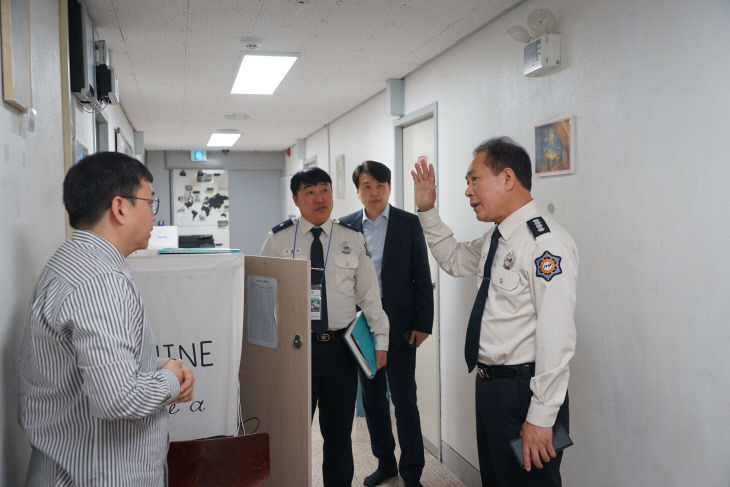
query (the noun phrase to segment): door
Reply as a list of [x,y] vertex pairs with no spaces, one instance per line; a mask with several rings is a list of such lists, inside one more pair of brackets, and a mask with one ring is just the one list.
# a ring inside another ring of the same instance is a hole
[[[439,320],[439,313],[437,285],[438,279],[438,265],[429,250],[429,261],[432,281],[434,285],[434,320],[432,336],[418,348],[416,369],[417,397],[425,446],[437,459],[441,460],[440,451],[441,438],[440,421],[440,413]],[[401,192],[403,196],[403,210],[415,213],[414,191],[412,178],[410,172],[419,158],[425,158],[426,163],[433,163],[436,167],[435,109],[417,117],[416,121],[402,125],[402,159],[399,163],[402,165]]]
[[[241,354],[240,388],[242,419],[257,418],[260,422],[258,431],[268,432],[270,437],[270,477],[267,486],[311,487],[311,395],[310,379],[311,375],[309,318],[309,286],[310,272],[309,261],[247,256],[245,260],[245,276],[248,283],[248,275],[277,278],[276,320],[278,331],[278,345],[276,349],[248,343],[248,312],[251,306],[246,285],[243,342]],[[246,422],[247,432],[252,432],[255,421]]]

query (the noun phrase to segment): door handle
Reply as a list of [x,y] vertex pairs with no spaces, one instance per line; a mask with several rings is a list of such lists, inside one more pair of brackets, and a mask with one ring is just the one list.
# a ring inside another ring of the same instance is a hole
[[293,342],[294,347],[298,349],[302,347],[302,341],[299,335],[295,335]]

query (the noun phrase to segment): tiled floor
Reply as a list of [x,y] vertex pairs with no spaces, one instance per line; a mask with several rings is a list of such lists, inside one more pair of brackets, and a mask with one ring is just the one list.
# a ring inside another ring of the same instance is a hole
[[[370,448],[369,435],[364,417],[356,417],[354,422],[352,435],[355,469],[352,487],[362,486],[363,479],[377,468],[377,460],[373,456]],[[421,481],[424,487],[465,487],[462,483],[455,477],[438,461],[426,451],[426,462]],[[323,441],[319,430],[318,413],[316,413],[312,427],[312,486],[317,487],[322,486],[321,458]],[[398,476],[381,485],[386,486],[403,486],[403,482]],[[399,448],[396,443],[396,458],[399,458]],[[395,438],[397,444],[397,435],[394,431]]]

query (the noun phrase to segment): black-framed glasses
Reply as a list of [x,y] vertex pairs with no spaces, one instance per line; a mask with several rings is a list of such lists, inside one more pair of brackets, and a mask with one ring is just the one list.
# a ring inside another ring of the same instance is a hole
[[141,200],[145,201],[150,202],[153,215],[155,215],[158,213],[160,200],[159,201],[159,197],[155,196],[151,199],[138,197],[134,196],[122,196],[123,198],[128,199]]

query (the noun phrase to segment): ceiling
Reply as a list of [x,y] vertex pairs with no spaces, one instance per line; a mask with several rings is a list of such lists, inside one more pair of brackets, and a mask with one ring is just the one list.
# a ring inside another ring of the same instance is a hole
[[[387,79],[404,77],[523,0],[83,0],[100,37],[112,51],[112,63],[119,81],[121,105],[135,129],[143,132],[147,150],[187,150],[203,148],[214,129],[237,129],[243,134],[230,150],[251,151],[283,150],[384,89]],[[230,90],[241,59],[251,38],[259,45],[256,51],[295,52],[301,55],[274,95],[231,95]]]

